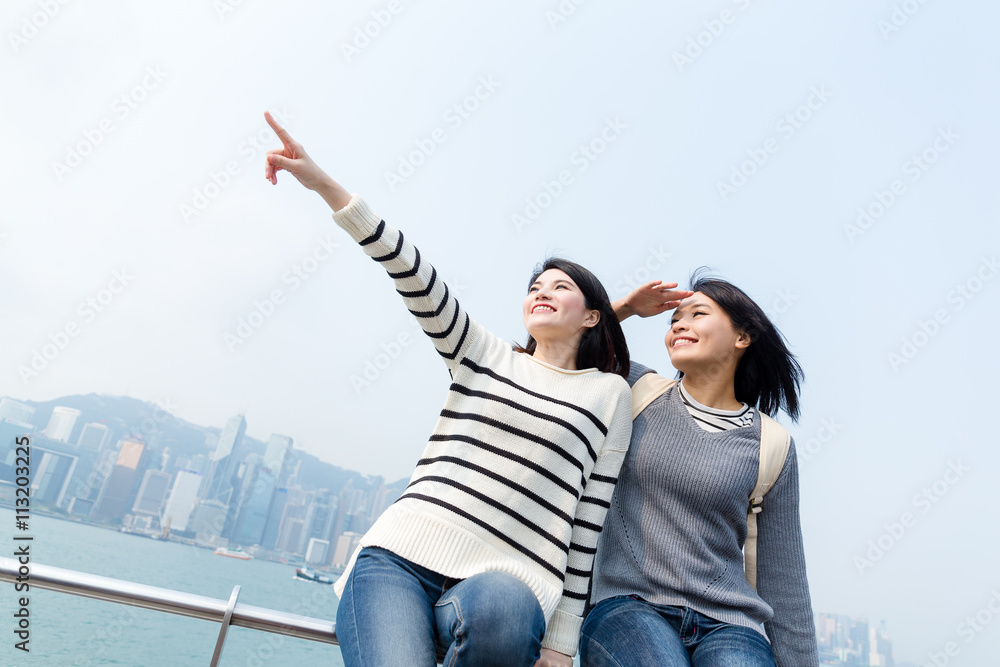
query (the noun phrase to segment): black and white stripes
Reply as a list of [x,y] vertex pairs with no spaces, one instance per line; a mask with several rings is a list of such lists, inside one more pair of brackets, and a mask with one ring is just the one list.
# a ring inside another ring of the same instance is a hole
[[575,653],[598,540],[631,432],[631,395],[624,379],[592,369],[567,372],[514,350],[470,318],[433,267],[402,234],[374,215],[356,195],[349,206],[335,214],[335,219],[391,277],[408,310],[413,313],[452,373],[452,384],[436,424],[405,492],[377,521],[361,541],[362,546],[379,546],[451,578],[465,578],[484,571],[505,571],[524,580],[536,594],[548,623],[543,645],[571,655]]

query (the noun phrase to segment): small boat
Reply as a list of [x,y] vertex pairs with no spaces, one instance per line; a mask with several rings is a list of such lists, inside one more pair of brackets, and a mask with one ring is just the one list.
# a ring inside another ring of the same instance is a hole
[[310,581],[323,584],[333,584],[334,580],[329,577],[318,573],[306,567],[301,568],[296,568],[295,574],[295,578],[301,580]]
[[217,555],[227,556],[243,560],[251,560],[252,556],[245,552],[240,548],[234,548],[232,549],[224,547],[219,547],[213,552]]

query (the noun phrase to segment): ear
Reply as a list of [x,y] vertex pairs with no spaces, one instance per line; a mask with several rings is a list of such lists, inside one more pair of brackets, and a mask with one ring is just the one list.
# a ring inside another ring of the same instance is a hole
[[736,339],[735,344],[736,349],[740,350],[744,350],[749,347],[752,341],[750,335],[745,332],[739,332]]
[[587,315],[583,322],[583,326],[587,328],[591,328],[595,326],[599,323],[601,316],[600,310],[590,310]]

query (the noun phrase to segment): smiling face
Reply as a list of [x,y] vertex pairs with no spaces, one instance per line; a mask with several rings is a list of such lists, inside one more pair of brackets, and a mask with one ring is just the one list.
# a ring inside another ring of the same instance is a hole
[[672,316],[671,327],[664,339],[673,367],[686,374],[731,365],[734,370],[743,352],[750,345],[750,336],[733,328],[729,315],[713,300],[700,292],[695,292],[693,296],[683,300]]
[[584,294],[568,274],[558,269],[549,269],[540,274],[530,287],[523,303],[522,311],[524,324],[529,334],[537,341],[572,343],[578,344],[584,330],[597,324],[600,318],[599,311],[587,308]]

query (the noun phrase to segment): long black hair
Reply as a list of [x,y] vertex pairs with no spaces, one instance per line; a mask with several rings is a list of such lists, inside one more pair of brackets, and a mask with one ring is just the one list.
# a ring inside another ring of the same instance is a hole
[[[594,274],[577,263],[557,257],[552,257],[537,265],[528,283],[529,290],[541,274],[550,269],[557,269],[567,274],[576,284],[584,296],[586,309],[599,311],[600,319],[596,325],[585,330],[581,339],[576,358],[576,367],[580,369],[597,367],[600,371],[617,374],[627,379],[630,366],[629,354],[625,336],[604,287]],[[526,346],[515,346],[515,351],[533,354],[536,349],[536,341],[529,335]]]
[[751,341],[739,361],[735,374],[735,398],[771,416],[781,409],[795,422],[800,416],[799,399],[800,385],[804,378],[804,372],[794,355],[789,351],[784,337],[760,307],[745,293],[735,285],[711,275],[705,266],[692,272],[689,290],[701,293],[712,299],[729,317],[735,330],[748,334]]

